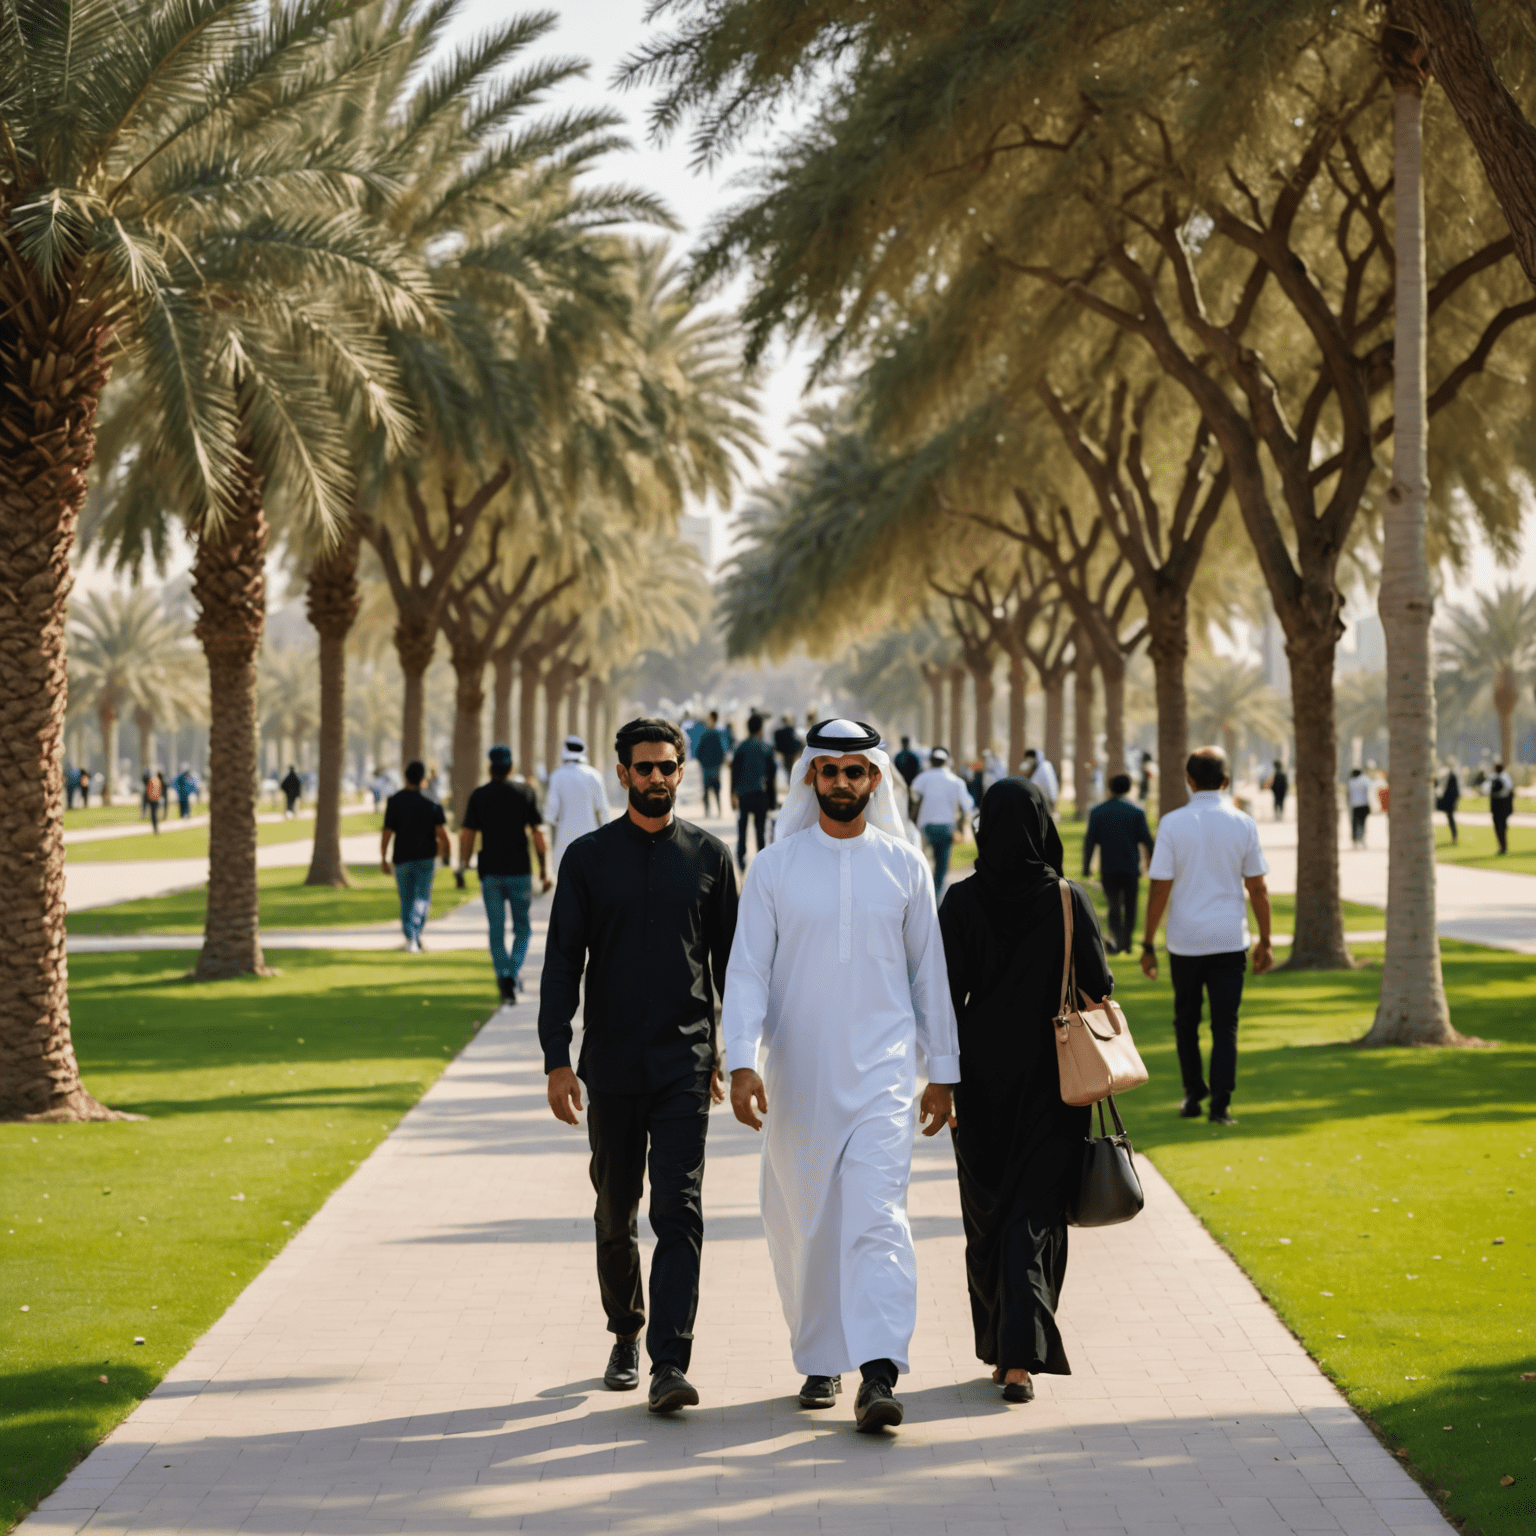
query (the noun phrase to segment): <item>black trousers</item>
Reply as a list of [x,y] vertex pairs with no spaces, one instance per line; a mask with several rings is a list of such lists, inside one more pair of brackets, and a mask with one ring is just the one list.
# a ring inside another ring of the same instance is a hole
[[1139,892],[1139,875],[1135,873],[1102,873],[1101,882],[1107,900],[1109,928],[1114,941],[1122,953],[1129,950],[1136,923]]
[[653,1366],[667,1363],[688,1370],[698,1298],[703,1222],[701,1197],[709,1105],[709,1073],[697,1073],[654,1093],[630,1095],[589,1090],[587,1121],[591,1150],[590,1175],[597,1196],[594,1214],[600,1294],[610,1332],[626,1337],[646,1326],[637,1219],[644,1175],[649,1160],[650,1220],[656,1239],[650,1275],[650,1318],[645,1344]]
[[1507,853],[1507,827],[1509,818],[1512,812],[1513,800],[1489,800],[1493,826],[1500,854]]
[[746,864],[749,820],[755,824],[756,850],[761,851],[765,844],[767,814],[773,799],[767,790],[739,794],[739,828],[737,853],[739,866],[744,869]]
[[[1200,1100],[1209,1095],[1211,1114],[1225,1112],[1235,1089],[1238,1019],[1247,959],[1246,950],[1193,956],[1170,953],[1169,960],[1174,992],[1174,1028],[1185,1097]],[[1209,993],[1212,1037],[1209,1087],[1204,1075],[1199,1037],[1205,993]]]
[[1365,843],[1367,825],[1370,811],[1368,806],[1351,806],[1351,821],[1352,841],[1357,847]]

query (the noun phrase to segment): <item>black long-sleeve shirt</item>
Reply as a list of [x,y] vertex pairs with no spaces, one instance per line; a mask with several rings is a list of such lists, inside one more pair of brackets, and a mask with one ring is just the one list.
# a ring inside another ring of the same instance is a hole
[[721,841],[700,828],[676,819],[658,834],[647,833],[626,815],[575,841],[562,857],[547,938],[538,1026],[546,1073],[568,1065],[581,977],[587,971],[579,1074],[593,1090],[645,1094],[714,1064],[716,1059],[714,991],[723,985],[737,918],[738,890],[732,856]]

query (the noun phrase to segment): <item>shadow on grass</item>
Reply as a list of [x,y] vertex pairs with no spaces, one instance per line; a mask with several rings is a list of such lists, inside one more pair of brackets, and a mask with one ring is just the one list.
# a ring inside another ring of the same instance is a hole
[[[0,1528],[6,1528],[56,1487],[62,1475],[91,1450],[106,1431],[153,1389],[156,1377],[135,1365],[97,1362],[70,1364],[0,1375]],[[107,1385],[97,1378],[107,1374]]]

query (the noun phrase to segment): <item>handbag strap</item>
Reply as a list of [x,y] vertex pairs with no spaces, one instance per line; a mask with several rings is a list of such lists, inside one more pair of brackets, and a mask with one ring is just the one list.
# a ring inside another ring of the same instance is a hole
[[1104,1104],[1108,1103],[1115,1128],[1115,1135],[1123,1137],[1127,1134],[1113,1095],[1108,1093],[1105,1098],[1097,1101],[1097,1109],[1100,1133],[1102,1137],[1109,1135],[1104,1118]]
[[1062,906],[1064,926],[1064,948],[1058,1017],[1064,1016],[1068,1009],[1071,990],[1069,984],[1072,980],[1074,924],[1069,882],[1064,878],[1060,878],[1058,883]]

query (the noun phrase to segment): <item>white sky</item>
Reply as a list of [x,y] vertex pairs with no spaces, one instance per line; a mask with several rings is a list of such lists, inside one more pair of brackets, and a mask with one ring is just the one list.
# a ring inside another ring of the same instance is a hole
[[[648,0],[548,0],[559,15],[559,26],[541,44],[540,54],[576,55],[592,61],[587,76],[564,87],[551,105],[607,106],[625,114],[635,148],[610,162],[608,176],[629,181],[660,194],[684,225],[679,247],[698,238],[715,214],[742,194],[728,185],[744,164],[740,159],[713,173],[697,173],[690,168],[686,131],[662,148],[649,143],[645,133],[646,92],[620,92],[609,85],[616,67],[648,34],[642,19]],[[807,354],[802,350],[786,354],[781,350],[765,362],[760,379],[767,449],[761,460],[767,472],[792,438],[791,423],[802,407]],[[1468,578],[1446,590],[1449,601],[1465,601],[1473,591],[1490,591],[1497,582],[1536,583],[1536,537],[1531,537],[1536,517],[1527,516],[1525,547],[1514,570],[1498,567],[1489,548],[1477,548]],[[510,0],[466,0],[460,24],[461,33],[467,36],[507,16]],[[105,572],[82,572],[82,583],[93,588],[112,584]]]

